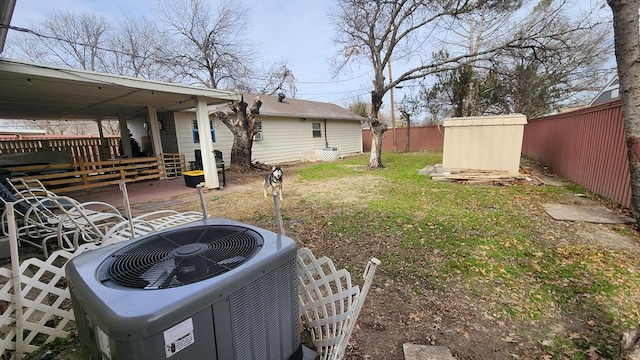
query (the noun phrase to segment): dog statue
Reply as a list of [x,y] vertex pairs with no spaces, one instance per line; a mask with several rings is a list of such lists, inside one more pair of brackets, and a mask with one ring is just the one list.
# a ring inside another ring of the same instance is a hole
[[278,194],[281,201],[283,199],[282,195],[283,179],[283,169],[279,166],[274,166],[271,172],[265,176],[263,185],[264,191],[264,197],[267,197],[267,189],[271,187],[271,193],[274,195]]

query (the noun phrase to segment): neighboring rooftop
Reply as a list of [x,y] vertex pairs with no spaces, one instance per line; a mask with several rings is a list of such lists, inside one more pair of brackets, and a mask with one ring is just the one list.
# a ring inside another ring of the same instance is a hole
[[[250,105],[257,96],[262,100],[262,105],[260,109],[260,115],[266,116],[283,117],[303,118],[308,119],[334,119],[359,121],[363,121],[366,119],[348,110],[334,104],[285,97],[280,101],[280,96],[259,95],[257,94],[243,93],[244,101]],[[210,112],[218,111],[219,107],[210,107]]]
[[619,81],[617,75],[604,87],[592,101],[589,105],[594,105],[614,100],[619,98]]

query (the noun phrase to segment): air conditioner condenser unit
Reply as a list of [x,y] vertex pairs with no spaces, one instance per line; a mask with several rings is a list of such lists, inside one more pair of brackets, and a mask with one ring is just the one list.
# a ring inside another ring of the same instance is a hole
[[252,226],[223,219],[206,219],[180,227],[147,235],[136,240],[112,245],[83,253],[68,262],[66,269],[80,341],[92,359],[128,360],[260,359],[302,359],[297,291],[296,244],[292,239]]

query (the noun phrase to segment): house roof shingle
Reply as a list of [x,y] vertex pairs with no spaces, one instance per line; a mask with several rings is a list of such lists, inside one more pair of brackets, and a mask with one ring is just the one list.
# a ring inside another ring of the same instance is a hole
[[265,116],[281,117],[315,119],[333,119],[359,121],[363,121],[366,119],[350,111],[334,104],[304,100],[292,98],[284,98],[282,102],[278,101],[278,97],[274,96],[243,93],[244,101],[250,105],[258,95],[262,101],[260,111],[260,115]]

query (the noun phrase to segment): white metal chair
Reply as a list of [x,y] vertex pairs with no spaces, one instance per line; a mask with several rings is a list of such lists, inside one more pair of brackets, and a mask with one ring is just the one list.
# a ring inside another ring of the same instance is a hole
[[193,222],[194,221],[201,220],[205,217],[203,213],[193,211],[183,212],[178,212],[174,210],[162,210],[140,215],[135,217],[130,220],[125,220],[112,227],[105,235],[100,245],[103,246],[131,239],[135,237],[146,235],[153,232],[168,229],[177,226]]
[[101,242],[110,228],[125,220],[119,211],[112,205],[102,202],[90,202],[80,203],[71,198],[63,196],[56,196],[48,199],[58,208],[58,219],[56,236],[60,248],[70,251],[75,251],[82,243]]
[[[27,243],[42,249],[44,256],[48,258],[48,242],[57,241],[59,247],[71,251],[75,250],[81,242],[101,241],[108,228],[125,219],[116,208],[109,204],[101,202],[89,202],[81,203],[69,197],[59,196],[45,189],[38,180],[10,179],[8,184],[12,191],[3,185],[3,202],[14,202],[14,215],[17,225],[17,238],[22,243]],[[2,216],[3,225],[2,232],[7,235],[7,222],[6,206]]]
[[325,256],[317,259],[308,248],[300,248],[297,257],[299,282],[299,298],[300,314],[303,320],[303,324],[310,332],[312,341],[321,360],[338,360],[343,358],[346,348],[374,276],[380,262],[377,258],[373,258],[368,262],[363,275],[364,281],[362,289],[352,283],[350,273],[344,269],[337,270],[331,260]]

